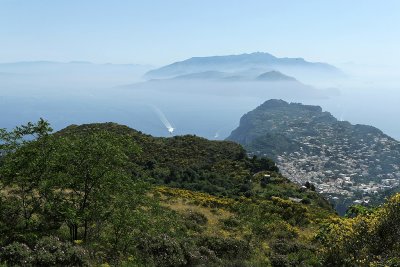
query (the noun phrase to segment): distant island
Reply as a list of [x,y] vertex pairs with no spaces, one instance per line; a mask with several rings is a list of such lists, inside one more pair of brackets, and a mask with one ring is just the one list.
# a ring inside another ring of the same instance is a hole
[[145,75],[148,79],[162,79],[194,74],[212,72],[220,72],[237,73],[241,76],[251,75],[256,76],[260,75],[266,72],[275,71],[283,73],[297,78],[302,76],[321,75],[324,77],[339,77],[344,75],[338,68],[326,63],[313,62],[309,62],[301,58],[278,58],[268,53],[256,52],[255,53],[235,55],[202,57],[194,57],[167,65],[159,68],[148,71]]

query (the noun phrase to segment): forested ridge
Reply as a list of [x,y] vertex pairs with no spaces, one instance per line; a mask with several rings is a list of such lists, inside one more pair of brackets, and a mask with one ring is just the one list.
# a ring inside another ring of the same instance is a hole
[[9,130],[0,130],[0,246],[0,261],[5,266],[301,266],[399,266],[399,251],[398,234],[400,230],[398,223],[400,201],[397,195],[382,206],[371,210],[356,206],[350,210],[347,217],[339,217],[324,198],[315,193],[313,185],[299,187],[281,175],[274,162],[266,158],[249,157],[241,146],[232,142],[208,140],[194,136],[178,136],[167,138],[156,138],[115,123],[72,125],[54,134],[45,119]]

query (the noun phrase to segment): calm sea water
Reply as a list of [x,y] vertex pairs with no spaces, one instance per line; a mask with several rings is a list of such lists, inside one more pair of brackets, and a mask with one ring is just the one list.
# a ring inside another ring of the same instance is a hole
[[117,122],[156,136],[168,136],[168,131],[155,111],[155,107],[163,112],[175,129],[175,134],[194,134],[211,139],[224,139],[238,126],[241,116],[269,99],[278,98],[288,101],[322,106],[323,109],[330,112],[339,119],[346,120],[354,124],[366,124],[374,126],[400,141],[400,125],[397,120],[400,115],[400,90],[392,89],[384,89],[340,88],[340,94],[331,94],[297,91],[293,89],[279,89],[269,90],[263,86],[251,86],[240,83],[236,85],[227,84],[215,86],[211,84],[172,85],[142,86],[119,88],[82,88],[54,87],[50,88],[24,87],[15,88],[0,86],[0,128],[8,128],[31,121],[35,121],[41,117],[49,120],[53,127],[57,130],[72,124],[78,124],[96,122]]

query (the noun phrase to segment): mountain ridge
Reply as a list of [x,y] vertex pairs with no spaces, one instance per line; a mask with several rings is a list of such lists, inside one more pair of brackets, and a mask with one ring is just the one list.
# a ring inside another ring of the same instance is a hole
[[299,82],[294,78],[284,74],[278,71],[269,71],[262,73],[258,75],[253,75],[245,73],[239,72],[233,72],[227,73],[229,72],[215,71],[204,71],[202,72],[198,72],[176,76],[168,79],[154,79],[149,81],[180,80],[185,80],[189,81],[193,80],[200,81],[223,81],[228,82],[237,81],[252,82],[250,81],[265,82]]

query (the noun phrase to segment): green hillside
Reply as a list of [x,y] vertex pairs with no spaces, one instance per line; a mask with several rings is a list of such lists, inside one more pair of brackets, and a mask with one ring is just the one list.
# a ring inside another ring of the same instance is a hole
[[[0,216],[0,260],[6,266],[229,266],[326,266],[334,262],[330,253],[340,253],[347,257],[341,249],[346,249],[346,240],[336,240],[333,234],[340,229],[343,221],[347,227],[352,227],[347,219],[340,219],[325,200],[309,188],[297,186],[281,175],[273,162],[264,158],[248,158],[241,146],[231,142],[208,140],[194,136],[183,136],[167,138],[155,138],[123,126],[112,123],[71,126],[52,135],[48,123],[42,120],[37,123],[18,127],[13,131],[0,130],[0,177],[1,181]],[[332,247],[332,241],[341,245],[333,252],[327,248]]]

